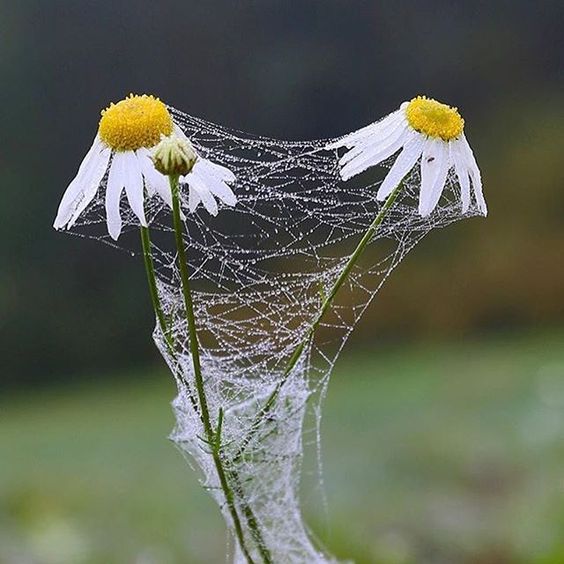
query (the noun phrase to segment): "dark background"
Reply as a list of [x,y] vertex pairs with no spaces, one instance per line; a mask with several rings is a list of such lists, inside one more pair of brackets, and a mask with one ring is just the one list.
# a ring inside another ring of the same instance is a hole
[[[562,2],[462,2],[313,2],[71,1],[3,2],[0,13],[2,126],[0,232],[2,239],[0,282],[0,338],[4,351],[0,358],[0,377],[6,386],[43,385],[78,374],[143,363],[156,356],[148,335],[153,322],[139,261],[92,242],[65,236],[50,229],[59,200],[94,137],[101,108],[131,92],[152,93],[186,112],[245,131],[286,139],[322,138],[346,133],[394,110],[404,100],[421,93],[458,106],[466,120],[466,131],[482,169],[490,215],[486,221],[477,219],[436,234],[407,260],[364,323],[399,338],[460,337],[475,333],[533,328],[564,321],[564,213],[563,132]],[[374,341],[374,331],[358,331],[353,342]]]

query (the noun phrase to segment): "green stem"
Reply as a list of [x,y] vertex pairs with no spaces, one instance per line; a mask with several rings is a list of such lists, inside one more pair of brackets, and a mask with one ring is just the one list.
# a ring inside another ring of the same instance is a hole
[[230,470],[229,475],[234,485],[235,492],[241,501],[242,509],[252,536],[265,563],[266,564],[272,564],[272,558],[269,550],[266,545],[262,536],[258,522],[254,513],[249,504],[245,502],[245,493],[240,479],[237,472],[233,470]]
[[[169,180],[172,194],[174,231],[177,250],[177,262],[179,270],[188,326],[189,338],[196,386],[200,407],[200,411],[207,443],[212,447],[212,456],[221,486],[226,499],[227,506],[233,522],[235,533],[241,548],[249,564],[255,564],[246,546],[242,528],[235,504],[235,498],[228,481],[221,454],[220,435],[221,431],[218,427],[218,433],[214,432],[211,422],[205,391],[201,368],[201,364],[192,297],[186,256],[182,234],[183,229],[180,212],[178,177],[170,175]],[[249,522],[254,537],[257,533],[256,521]],[[259,547],[262,552],[265,547],[262,538]],[[271,562],[268,554],[267,564]]]
[[382,207],[360,241],[341,272],[333,284],[328,294],[324,297],[320,309],[303,338],[292,354],[285,369],[281,379],[258,413],[247,435],[241,444],[239,451],[233,460],[234,463],[239,460],[247,446],[256,434],[264,417],[268,415],[274,405],[281,390],[300,358],[306,346],[312,337],[339,290],[344,283],[376,231],[383,221],[387,213],[396,200],[401,190],[403,179],[385,201]]
[[170,354],[175,356],[174,343],[170,331],[167,327],[166,319],[163,312],[158,294],[153,258],[152,259],[150,236],[148,227],[141,226],[140,230],[143,252],[144,262],[151,299],[153,307],[168,349]]
[[[171,331],[167,324],[158,293],[153,257],[151,251],[150,231],[148,227],[141,226],[140,230],[145,268],[153,309],[155,313],[169,353],[175,362],[177,361],[177,355]],[[195,410],[197,404],[188,384],[180,372],[177,370],[177,375],[185,385],[190,400]]]

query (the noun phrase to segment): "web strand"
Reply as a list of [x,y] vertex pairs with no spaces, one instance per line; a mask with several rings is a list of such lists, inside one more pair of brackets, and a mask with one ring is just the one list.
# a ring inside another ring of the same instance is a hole
[[[417,166],[404,182],[404,188],[376,232],[359,264],[355,266],[305,349],[264,423],[240,456],[241,438],[247,435],[259,410],[283,377],[288,360],[305,337],[320,307],[323,292],[335,282],[354,248],[383,205],[376,200],[379,170],[370,170],[355,180],[344,183],[339,176],[337,151],[323,149],[331,140],[291,142],[251,136],[198,119],[171,108],[174,121],[182,128],[202,156],[233,171],[238,180],[232,187],[239,201],[234,208],[223,208],[215,218],[201,208],[187,214],[184,242],[189,263],[202,366],[211,418],[216,422],[221,408],[223,412],[223,459],[237,471],[245,499],[252,508],[275,562],[332,562],[332,558],[315,547],[301,516],[299,489],[306,409],[311,409],[315,423],[314,436],[319,437],[320,403],[336,360],[352,330],[391,273],[426,234],[462,218],[480,214],[474,202],[466,214],[461,213],[459,186],[451,176],[436,210],[426,219],[417,214],[417,200],[420,183]],[[200,466],[203,483],[221,507],[228,525],[232,524],[218,485],[209,451],[202,441],[202,422],[189,399],[186,383],[194,380],[168,208],[156,197],[145,206],[150,221],[159,296],[179,351],[172,356],[158,325],[154,333],[155,341],[177,381],[178,395],[173,404],[177,422],[171,438]],[[79,231],[110,243],[104,232],[104,184],[87,215],[76,224]],[[123,202],[124,231],[138,229],[138,222]],[[187,204],[186,186],[181,196]],[[235,561],[244,561],[236,550]]]

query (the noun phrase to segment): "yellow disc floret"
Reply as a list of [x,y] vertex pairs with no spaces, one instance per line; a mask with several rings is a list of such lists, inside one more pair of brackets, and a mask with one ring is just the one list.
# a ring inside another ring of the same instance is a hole
[[102,141],[112,149],[119,152],[136,150],[143,147],[148,148],[155,146],[160,140],[162,134],[167,136],[172,133],[173,125],[171,116],[165,105],[157,98],[151,95],[136,95],[130,94],[128,97],[104,109],[99,124],[99,135]]
[[463,131],[464,125],[464,121],[457,109],[424,96],[418,96],[410,101],[405,110],[407,120],[410,126],[417,131],[431,137],[438,138],[448,141],[459,137]]

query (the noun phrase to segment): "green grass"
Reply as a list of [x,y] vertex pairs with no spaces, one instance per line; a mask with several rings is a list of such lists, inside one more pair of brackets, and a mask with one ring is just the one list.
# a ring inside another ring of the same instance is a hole
[[[330,550],[342,558],[352,558],[361,563],[401,564],[516,563],[562,564],[564,556],[564,334],[554,334],[459,344],[396,348],[375,353],[345,354],[337,365],[325,404],[322,430],[326,510],[316,487],[311,461],[306,466],[304,496],[309,523]],[[175,390],[164,370],[125,380],[90,384],[3,398],[0,404],[0,562],[11,564],[160,564],[225,562],[226,535],[218,510],[198,484],[196,474],[166,437],[173,423],[169,405]]]

